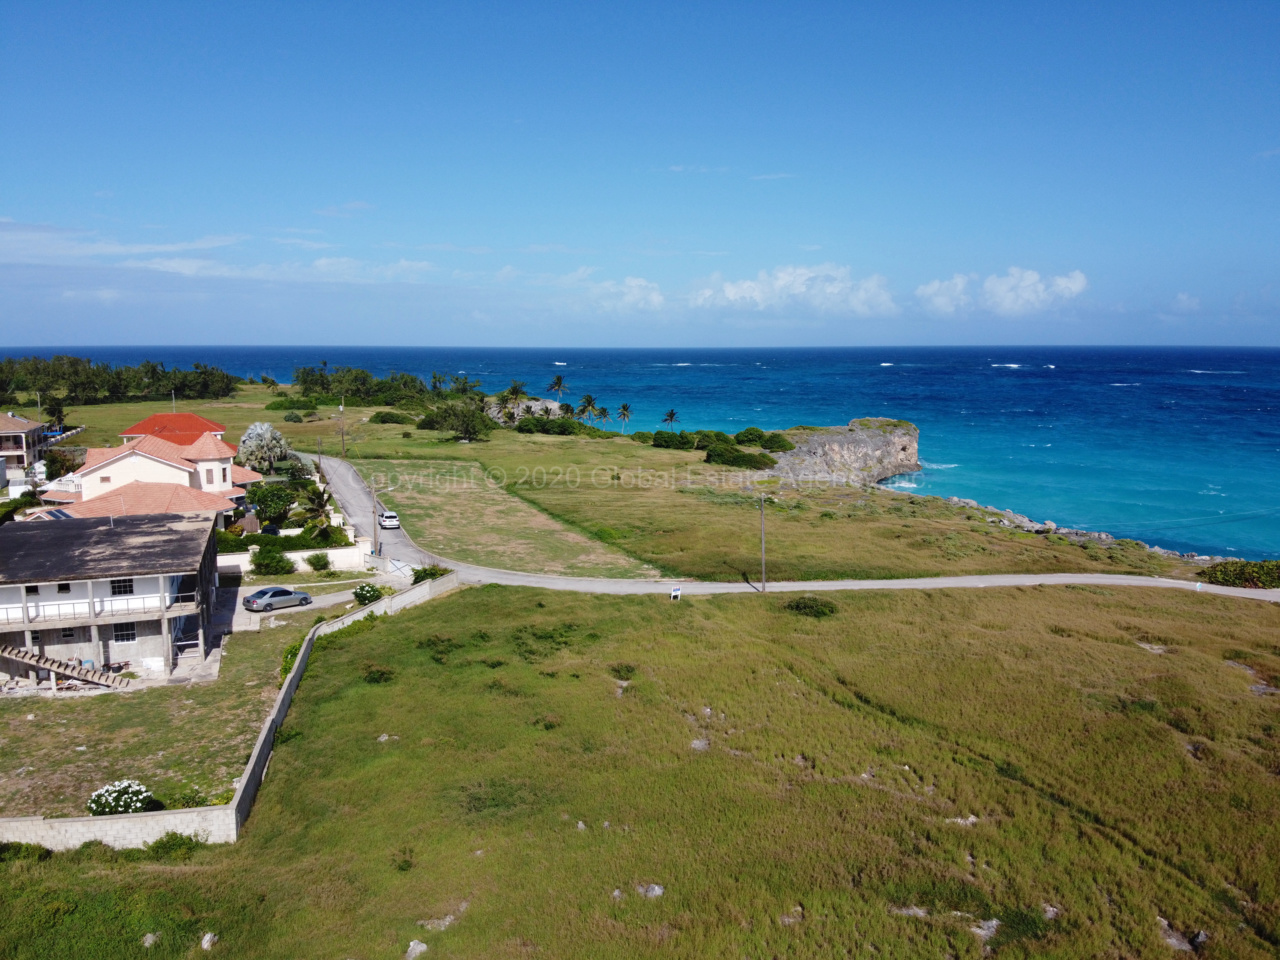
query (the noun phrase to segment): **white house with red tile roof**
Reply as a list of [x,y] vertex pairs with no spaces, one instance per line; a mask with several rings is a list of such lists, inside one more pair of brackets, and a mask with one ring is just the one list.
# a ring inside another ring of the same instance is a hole
[[215,439],[221,440],[226,430],[225,426],[196,414],[183,412],[154,414],[121,432],[120,436],[126,440],[144,436],[155,436],[181,446],[193,445],[205,434],[212,434]]
[[242,485],[262,480],[261,474],[234,464],[235,448],[206,432],[188,444],[180,445],[153,435],[139,436],[116,448],[92,448],[87,451],[84,464],[75,471],[46,485],[41,491],[42,500],[64,504],[90,501],[133,484],[175,485],[233,500],[244,496]]
[[86,500],[64,503],[34,511],[26,516],[24,520],[38,520],[76,518],[134,516],[152,514],[230,513],[237,505],[226,496],[175,483],[132,481],[111,491]]

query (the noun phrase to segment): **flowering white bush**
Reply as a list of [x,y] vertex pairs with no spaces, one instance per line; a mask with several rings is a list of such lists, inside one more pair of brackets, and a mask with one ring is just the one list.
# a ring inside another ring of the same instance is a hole
[[125,779],[107,785],[92,793],[87,805],[89,811],[93,816],[141,812],[154,808],[156,804],[152,793],[138,781]]
[[382,598],[382,591],[375,585],[367,583],[362,583],[354,591],[354,598],[363,606]]

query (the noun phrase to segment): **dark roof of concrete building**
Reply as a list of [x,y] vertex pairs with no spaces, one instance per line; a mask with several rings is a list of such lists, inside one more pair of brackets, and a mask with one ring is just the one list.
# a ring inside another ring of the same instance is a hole
[[108,518],[65,519],[46,523],[10,523],[0,526],[0,584],[22,584],[187,573],[198,570],[215,520],[208,514],[167,514]]

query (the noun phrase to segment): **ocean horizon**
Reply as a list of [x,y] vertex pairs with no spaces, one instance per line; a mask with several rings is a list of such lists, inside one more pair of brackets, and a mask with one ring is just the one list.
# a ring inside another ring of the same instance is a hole
[[121,365],[151,359],[171,367],[207,362],[237,375],[290,380],[295,367],[317,365],[364,367],[379,376],[394,372],[466,374],[494,393],[518,378],[539,396],[553,376],[563,375],[574,399],[588,392],[611,411],[628,402],[634,412],[628,430],[655,429],[666,409],[677,409],[681,428],[739,429],[841,424],[866,415],[909,420],[920,428],[921,472],[885,481],[890,488],[922,495],[959,496],[1063,526],[1105,531],[1181,552],[1280,560],[1280,349],[1183,347],[855,347],[841,348],[518,348],[242,346],[6,347],[6,356],[70,354]]

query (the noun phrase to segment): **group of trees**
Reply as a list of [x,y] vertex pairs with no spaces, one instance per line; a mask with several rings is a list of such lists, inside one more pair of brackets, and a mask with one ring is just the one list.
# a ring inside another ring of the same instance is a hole
[[60,355],[50,358],[32,356],[19,358],[7,357],[0,359],[0,404],[19,405],[18,394],[23,392],[33,399],[38,392],[44,407],[58,394],[64,402],[78,405],[115,402],[175,396],[180,399],[215,399],[229,396],[243,380],[215,366],[197,363],[189,370],[166,368],[164,364],[147,360],[135,366],[117,365],[66,355]]
[[464,375],[447,376],[433,371],[429,383],[419,376],[402,372],[393,372],[385,378],[376,377],[366,369],[342,366],[330,369],[326,360],[321,365],[295,368],[292,383],[304,397],[336,403],[342,397],[365,403],[390,406],[454,399],[477,393],[480,382],[470,380]]

